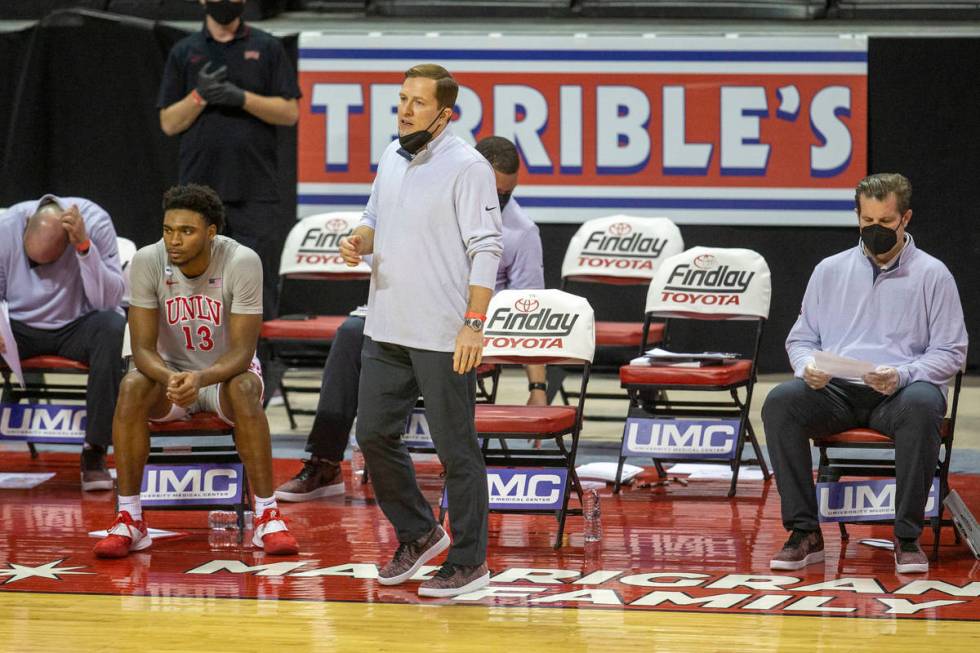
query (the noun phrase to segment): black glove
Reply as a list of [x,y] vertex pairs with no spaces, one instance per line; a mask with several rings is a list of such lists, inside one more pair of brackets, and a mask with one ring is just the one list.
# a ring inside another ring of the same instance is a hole
[[242,108],[245,103],[245,91],[230,82],[224,81],[216,84],[201,94],[204,99],[208,104],[238,108]]
[[227,73],[227,66],[222,66],[213,71],[210,70],[211,62],[209,62],[198,72],[197,81],[195,89],[202,98],[209,102],[207,95],[218,85],[226,81]]

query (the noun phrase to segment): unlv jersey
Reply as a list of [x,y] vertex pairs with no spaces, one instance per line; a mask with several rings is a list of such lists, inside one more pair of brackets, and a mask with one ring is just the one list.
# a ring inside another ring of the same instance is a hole
[[231,314],[262,314],[262,267],[258,255],[252,250],[227,237],[219,235],[213,239],[209,268],[198,277],[190,278],[184,276],[179,268],[170,264],[163,240],[140,249],[131,262],[131,306],[158,310],[158,352],[167,363],[180,370],[200,370],[211,366],[229,347],[228,320]]

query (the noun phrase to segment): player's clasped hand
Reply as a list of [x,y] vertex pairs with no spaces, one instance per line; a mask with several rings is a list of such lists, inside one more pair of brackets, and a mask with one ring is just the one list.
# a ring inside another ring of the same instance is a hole
[[360,251],[363,241],[362,236],[354,234],[341,239],[340,244],[340,253],[347,266],[351,267],[355,267],[361,263],[361,256]]
[[453,370],[459,374],[464,374],[477,367],[482,360],[483,340],[483,334],[464,325],[458,334],[455,343],[455,349],[453,357]]
[[818,369],[811,364],[809,364],[804,368],[803,379],[807,386],[814,390],[821,390],[829,383],[832,377],[827,373]]
[[878,392],[885,395],[891,395],[897,390],[899,381],[899,375],[896,368],[884,366],[878,366],[875,371],[864,375],[862,378],[866,384]]
[[200,388],[200,378],[197,372],[191,371],[173,373],[168,381],[166,393],[168,399],[173,403],[184,408],[188,407],[196,401]]

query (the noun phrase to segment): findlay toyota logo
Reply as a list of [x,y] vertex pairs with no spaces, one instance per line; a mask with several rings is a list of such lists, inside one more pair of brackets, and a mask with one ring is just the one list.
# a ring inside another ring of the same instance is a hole
[[488,320],[485,333],[484,346],[491,346],[501,349],[562,349],[564,345],[564,337],[570,335],[579,316],[573,313],[565,313],[541,306],[539,300],[533,297],[525,297],[515,301],[513,308],[504,306],[495,310]]
[[625,236],[632,232],[632,226],[628,223],[624,222],[612,223],[608,228],[608,233],[615,236]]
[[540,304],[535,298],[522,298],[515,301],[514,308],[521,313],[530,313],[538,309]]
[[327,230],[333,233],[340,233],[348,231],[348,224],[346,220],[339,218],[335,218],[326,222],[325,227]]
[[714,255],[708,254],[703,254],[694,258],[693,263],[694,266],[699,269],[708,270],[715,268],[718,264],[717,259]]
[[661,301],[692,305],[716,306],[741,304],[740,297],[748,291],[750,283],[755,275],[754,271],[735,269],[726,264],[720,265],[715,255],[705,254],[695,258],[691,264],[684,263],[677,266],[672,270],[662,292]]

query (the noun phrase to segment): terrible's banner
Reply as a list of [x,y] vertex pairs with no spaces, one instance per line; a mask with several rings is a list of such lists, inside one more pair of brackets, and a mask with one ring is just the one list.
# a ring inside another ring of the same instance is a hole
[[856,38],[700,38],[594,37],[329,35],[305,32],[300,39],[300,80],[302,91],[298,160],[299,215],[364,208],[381,154],[397,135],[396,114],[403,72],[418,63],[437,63],[448,69],[460,83],[452,131],[472,144],[493,134],[515,142],[523,162],[516,197],[536,222],[575,222],[616,213],[666,217],[679,224],[799,225],[852,225],[854,185],[867,173],[867,40]]

